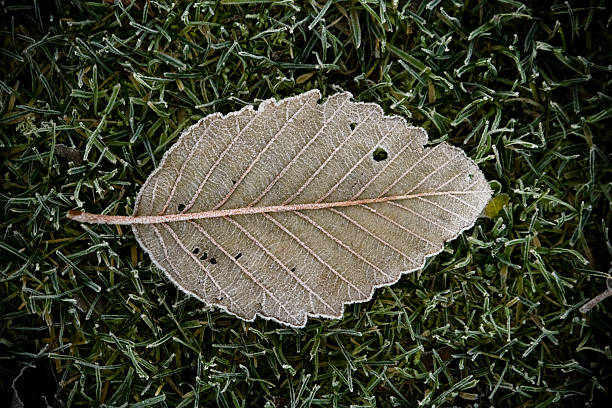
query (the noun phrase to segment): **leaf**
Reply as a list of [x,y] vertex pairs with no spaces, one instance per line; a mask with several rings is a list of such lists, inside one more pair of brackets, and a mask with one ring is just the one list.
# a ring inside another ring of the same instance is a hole
[[507,194],[500,194],[495,197],[489,200],[483,211],[483,215],[489,218],[495,218],[503,208],[503,207],[509,203],[510,199]]
[[454,238],[462,231],[472,226],[492,194],[480,169],[463,151],[444,143],[426,149],[427,135],[423,129],[407,126],[404,118],[385,116],[377,104],[352,102],[350,92],[335,94],[319,105],[320,91],[313,90],[289,99],[263,101],[256,111],[250,106],[224,116],[215,112],[187,129],[144,184],[135,203],[134,216],[111,216],[70,211],[69,217],[82,222],[131,224],[137,240],[166,275],[185,292],[250,322],[258,315],[294,327],[304,327],[308,316],[341,318],[344,304],[368,301],[376,288],[393,284],[404,273],[421,269],[426,257],[441,252],[444,242]]

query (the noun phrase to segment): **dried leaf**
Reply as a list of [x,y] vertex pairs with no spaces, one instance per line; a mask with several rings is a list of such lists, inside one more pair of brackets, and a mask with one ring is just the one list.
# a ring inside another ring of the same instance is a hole
[[184,291],[245,320],[253,320],[257,315],[294,327],[304,327],[308,316],[341,318],[344,304],[370,300],[376,287],[392,285],[404,273],[422,268],[425,258],[441,251],[444,242],[454,238],[462,231],[472,226],[492,194],[479,167],[460,150],[445,143],[426,149],[427,135],[423,129],[407,126],[404,118],[385,116],[379,105],[352,102],[350,92],[335,94],[319,105],[320,91],[314,90],[281,101],[267,100],[255,110],[250,106],[224,116],[217,113],[208,116],[184,132],[143,186],[137,199],[133,216],[110,216],[71,212],[68,216],[81,222],[131,224],[138,241],[160,268]]

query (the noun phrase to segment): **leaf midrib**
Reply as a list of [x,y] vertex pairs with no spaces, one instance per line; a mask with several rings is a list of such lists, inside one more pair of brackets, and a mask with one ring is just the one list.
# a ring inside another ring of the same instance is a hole
[[245,207],[232,209],[216,210],[211,210],[202,212],[141,216],[125,216],[94,214],[76,211],[69,211],[68,218],[81,222],[104,224],[132,225],[137,224],[157,224],[169,222],[177,222],[198,219],[215,218],[240,215],[250,215],[267,213],[301,211],[302,210],[314,210],[330,208],[349,207],[354,206],[412,199],[431,196],[468,195],[468,194],[489,193],[488,191],[472,190],[470,191],[443,191],[425,192],[392,196],[333,202],[296,204],[269,206],[253,207]]

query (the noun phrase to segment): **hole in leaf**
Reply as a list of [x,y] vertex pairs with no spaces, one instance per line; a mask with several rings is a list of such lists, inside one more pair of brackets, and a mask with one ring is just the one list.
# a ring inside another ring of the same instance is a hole
[[294,266],[292,269],[291,267],[291,272],[295,272],[296,268]]
[[349,124],[351,131],[352,131],[356,128],[357,124],[356,122],[353,122]]
[[383,160],[387,159],[388,155],[386,151],[383,148],[379,147],[375,149],[372,155],[373,159],[377,162],[383,161]]
[[237,184],[236,183],[236,180],[231,180],[233,185]]
[[204,251],[200,258],[200,260],[206,260],[207,258],[207,253],[205,252]]
[[216,265],[217,261],[213,256],[211,259],[210,257],[210,263],[214,265],[215,263]]
[[181,212],[185,209],[185,205],[181,203],[181,204],[178,205],[178,211]]
[[235,259],[237,260],[241,258],[242,254],[243,253],[239,253],[235,255]]
[[200,249],[197,247],[195,247],[192,252],[193,254],[197,255],[199,253]]
[[473,174],[469,174],[467,175],[468,179],[468,180],[472,180],[474,176]]

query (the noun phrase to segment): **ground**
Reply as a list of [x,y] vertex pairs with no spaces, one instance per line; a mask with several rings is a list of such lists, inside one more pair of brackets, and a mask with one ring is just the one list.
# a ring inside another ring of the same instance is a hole
[[[583,312],[580,308],[610,285],[611,160],[612,9],[608,1],[469,1],[291,0],[152,1],[20,1],[2,2],[0,16],[0,144],[1,148],[0,289],[0,396],[12,399],[12,382],[25,367],[15,386],[31,406],[39,406],[41,393],[61,406],[301,407],[312,406],[500,407],[595,406],[610,395],[610,298]],[[64,217],[69,209],[130,215],[138,188],[184,129],[211,112],[230,112],[271,97],[282,98],[315,88],[327,96],[341,90],[351,91],[357,100],[380,103],[387,114],[401,115],[428,131],[432,145],[443,140],[460,147],[480,165],[496,194],[484,217],[427,263],[422,271],[405,276],[394,286],[378,290],[371,302],[347,306],[343,320],[312,319],[304,329],[291,329],[260,319],[248,324],[183,294],[156,269],[126,227],[80,225]]]

